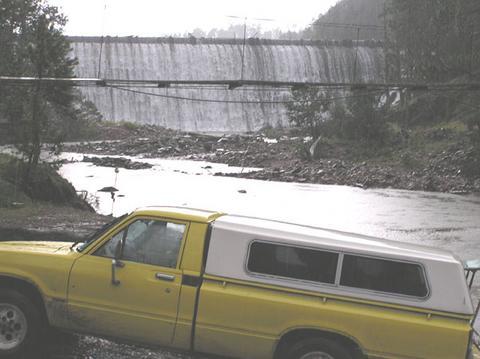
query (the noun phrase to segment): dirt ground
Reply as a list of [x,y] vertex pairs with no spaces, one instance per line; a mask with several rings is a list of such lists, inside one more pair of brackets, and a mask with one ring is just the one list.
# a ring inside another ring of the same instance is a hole
[[70,207],[64,207],[46,203],[37,202],[18,208],[0,208],[0,236],[1,240],[41,240],[67,241],[72,241],[83,238],[97,229],[103,224],[110,220],[110,217],[91,212]]
[[[192,359],[192,357],[187,355],[158,349],[156,350],[144,348],[138,346],[115,343],[107,340],[90,336],[81,336],[71,335],[70,337],[66,336],[60,336],[66,340],[52,345],[49,350],[50,354],[48,359]],[[207,359],[207,357],[196,356],[195,359]]]

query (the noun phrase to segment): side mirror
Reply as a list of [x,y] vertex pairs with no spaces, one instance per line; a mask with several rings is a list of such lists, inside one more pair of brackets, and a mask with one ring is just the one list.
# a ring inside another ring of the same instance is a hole
[[116,260],[120,259],[122,252],[122,241],[118,241],[118,243],[116,245],[114,253],[114,257]]

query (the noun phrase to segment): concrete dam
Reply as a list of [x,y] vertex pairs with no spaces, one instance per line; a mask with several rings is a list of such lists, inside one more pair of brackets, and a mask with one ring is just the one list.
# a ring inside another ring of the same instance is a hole
[[[96,78],[100,72],[100,78],[130,80],[239,80],[243,74],[243,80],[310,82],[347,82],[355,80],[365,82],[380,82],[384,80],[384,56],[382,44],[377,42],[363,41],[358,44],[351,41],[298,41],[247,39],[242,70],[243,39],[152,38],[120,37],[70,37],[72,53],[79,61],[75,76],[82,78]],[[169,128],[189,131],[222,132],[240,132],[256,130],[266,125],[279,126],[289,125],[285,106],[274,102],[289,101],[291,92],[283,90],[237,88],[230,90],[220,86],[204,88],[191,86],[186,88],[151,88],[138,90],[159,95],[153,96],[110,88],[94,87],[81,87],[83,95],[95,104],[106,120],[160,125]],[[203,102],[177,99],[171,97],[181,97],[216,100],[221,102]],[[234,103],[238,101],[252,101],[265,103]]]

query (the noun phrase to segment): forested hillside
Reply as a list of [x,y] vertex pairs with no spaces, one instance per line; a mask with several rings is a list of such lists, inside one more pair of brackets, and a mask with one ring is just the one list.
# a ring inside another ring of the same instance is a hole
[[386,8],[388,30],[387,35],[387,49],[390,62],[390,66],[396,67],[397,73],[391,72],[389,73],[397,79],[440,82],[447,81],[463,76],[471,77],[479,71],[480,61],[478,44],[480,44],[480,3],[476,0],[404,0],[400,1],[388,0]]
[[[349,39],[356,40],[358,35],[360,39],[373,39],[384,40],[384,31],[382,28],[384,25],[384,16],[385,0],[342,0],[330,9],[326,14],[319,16],[312,26],[305,31],[305,37],[310,37],[314,39],[333,39],[340,40]],[[358,29],[354,26],[342,26],[339,24],[349,24],[370,25],[379,26],[379,29],[362,28],[358,34]]]

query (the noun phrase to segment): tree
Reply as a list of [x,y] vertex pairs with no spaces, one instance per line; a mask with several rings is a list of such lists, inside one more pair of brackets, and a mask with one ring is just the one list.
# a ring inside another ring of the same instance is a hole
[[388,0],[386,6],[386,14],[389,38],[387,53],[396,53],[399,59],[397,73],[403,79],[409,80],[438,82],[447,81],[459,76],[470,75],[474,69],[480,65],[475,44],[478,23],[480,19],[478,0]]
[[340,40],[356,40],[358,36],[360,40],[368,40],[373,39],[380,40],[384,40],[384,31],[377,29],[362,28],[359,35],[355,26],[340,26],[340,24],[354,24],[384,26],[384,19],[383,15],[384,11],[385,0],[342,0],[328,10],[328,12],[322,15],[309,27],[304,31],[304,36],[315,39]]
[[303,129],[314,139],[318,138],[322,133],[322,129],[326,122],[329,118],[328,114],[330,103],[326,96],[325,92],[321,91],[314,87],[302,87],[292,90],[292,101],[286,104],[288,119],[293,125]]
[[366,94],[358,90],[352,92],[352,96],[347,101],[348,113],[344,122],[341,132],[343,136],[349,139],[358,141],[370,146],[376,147],[386,144],[388,137],[388,127],[385,119],[386,117],[382,107],[380,99],[381,95]]
[[[50,6],[41,0],[2,0],[0,12],[0,41],[2,53],[0,60],[0,74],[6,76],[27,76],[40,78],[49,77],[74,77],[73,71],[76,61],[69,56],[70,46],[62,33],[67,18],[60,13],[56,7]],[[13,86],[0,88],[0,109],[11,125],[13,139],[19,149],[25,156],[27,164],[24,178],[28,179],[37,166],[39,161],[42,143],[58,138],[58,132],[53,124],[59,119],[73,116],[75,112],[72,107],[73,96],[71,88],[67,85],[46,85],[39,82],[34,85],[27,87]]]

